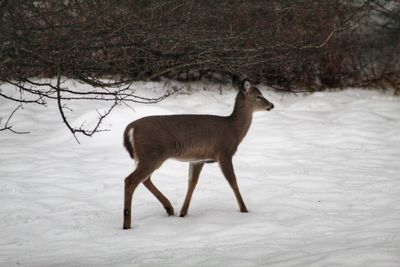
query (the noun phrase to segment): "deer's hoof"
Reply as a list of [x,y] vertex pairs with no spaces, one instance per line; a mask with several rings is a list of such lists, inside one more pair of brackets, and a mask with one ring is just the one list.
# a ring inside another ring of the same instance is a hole
[[166,213],[167,211],[168,216],[173,216],[174,215],[174,211],[173,207],[165,207]]

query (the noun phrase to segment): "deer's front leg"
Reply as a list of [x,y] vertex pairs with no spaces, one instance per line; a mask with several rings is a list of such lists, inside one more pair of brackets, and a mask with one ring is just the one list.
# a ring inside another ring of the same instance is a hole
[[193,192],[197,184],[198,179],[201,171],[204,165],[204,163],[193,163],[191,162],[189,166],[189,173],[188,190],[186,195],[185,200],[180,213],[180,217],[183,217],[187,215],[188,210]]
[[219,159],[219,164],[224,175],[231,187],[234,192],[236,198],[240,209],[240,212],[248,212],[241,195],[238,187],[236,177],[234,171],[231,157],[223,157]]

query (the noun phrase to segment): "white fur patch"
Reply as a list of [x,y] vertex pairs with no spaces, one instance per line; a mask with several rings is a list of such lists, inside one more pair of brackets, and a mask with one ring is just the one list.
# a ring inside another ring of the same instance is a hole
[[247,80],[245,80],[243,84],[243,88],[246,92],[247,91],[251,88],[251,85],[249,81]]
[[137,165],[139,161],[138,155],[137,155],[135,146],[134,141],[134,128],[132,127],[128,132],[128,136],[129,142],[130,142],[133,149],[134,156],[134,160],[136,164]]
[[215,159],[192,159],[178,158],[174,158],[177,160],[181,162],[199,163],[204,163],[208,162],[215,161]]
[[133,133],[134,135],[134,129],[133,127],[129,130],[128,135],[129,141],[131,144],[133,148],[134,146],[134,138]]

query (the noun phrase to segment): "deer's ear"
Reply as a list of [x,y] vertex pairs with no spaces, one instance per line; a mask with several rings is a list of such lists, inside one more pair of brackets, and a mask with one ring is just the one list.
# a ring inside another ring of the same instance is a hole
[[239,91],[241,91],[241,88],[242,84],[240,78],[238,76],[234,75],[232,81],[232,83],[233,87]]
[[251,86],[251,84],[249,80],[248,79],[244,79],[242,82],[241,91],[246,92],[248,92],[250,90]]
[[244,93],[248,92],[251,87],[251,84],[249,80],[241,75],[240,77],[235,75],[233,78],[232,83],[234,88],[235,88],[239,91]]

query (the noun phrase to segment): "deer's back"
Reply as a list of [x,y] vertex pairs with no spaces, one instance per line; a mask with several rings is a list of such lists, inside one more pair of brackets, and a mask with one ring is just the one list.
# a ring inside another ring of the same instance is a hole
[[170,115],[166,116],[151,116],[139,119],[127,126],[133,128],[133,134],[134,146],[138,155],[145,154],[150,157],[156,157],[160,156],[166,158],[173,157],[182,160],[216,160],[220,153],[227,153],[233,155],[237,148],[238,142],[228,117],[224,117],[211,115]]

